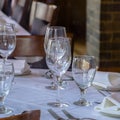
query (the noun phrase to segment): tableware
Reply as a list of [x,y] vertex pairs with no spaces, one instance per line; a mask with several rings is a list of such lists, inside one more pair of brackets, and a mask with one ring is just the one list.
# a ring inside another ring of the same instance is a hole
[[14,71],[15,75],[27,75],[31,73],[30,67],[26,61],[27,60],[19,60],[9,59],[9,61],[13,63],[14,67]]
[[97,89],[103,90],[106,91],[110,91],[115,92],[116,91],[120,91],[120,86],[119,88],[120,84],[120,73],[115,73],[109,72],[108,74],[107,72],[105,79],[102,80],[101,78],[95,79],[94,83],[93,81],[93,86]]
[[0,26],[0,54],[2,57],[4,61],[5,62],[10,54],[14,51],[16,44],[16,35],[15,28],[14,24],[7,23],[3,25],[1,23]]
[[106,96],[103,100],[101,104],[94,107],[94,110],[108,116],[115,117],[120,117],[120,93],[118,92],[119,93],[114,93],[109,96]]
[[86,118],[88,117],[84,118],[79,118],[75,117],[68,112],[67,110],[63,109],[62,112],[69,118],[66,120],[97,120],[93,118]]
[[48,112],[57,120],[66,120],[60,116],[54,111],[52,109],[48,109]]
[[109,91],[106,91],[97,89],[98,92],[105,97],[111,94]]
[[55,107],[59,107],[68,106],[68,104],[61,102],[60,90],[62,89],[63,82],[61,78],[62,78],[63,74],[65,74],[69,67],[71,63],[71,49],[70,42],[69,38],[63,38],[57,37],[59,38],[51,38],[48,42],[48,48],[46,56],[46,62],[48,66],[48,68],[52,71],[53,71],[54,76],[56,77],[56,81],[57,87],[58,96],[56,100],[56,102],[53,102],[47,104]]
[[98,106],[94,109],[94,110],[107,116],[119,118],[120,116],[120,111],[118,110],[117,112],[118,107],[114,106],[110,108],[112,109],[107,108],[109,109],[105,108],[107,109],[102,109],[100,105]]
[[85,97],[85,93],[88,88],[89,87],[90,87],[94,79],[94,78],[96,71],[96,61],[94,56],[82,55],[78,55],[80,56],[74,56],[72,66],[72,71],[73,77],[75,81],[75,82],[79,88],[81,93],[81,98],[77,101],[74,102],[75,105],[84,106],[89,106],[91,103],[86,100]]
[[14,78],[14,68],[12,63],[8,62],[0,62],[0,114],[8,114],[14,111],[13,110],[13,109],[10,108],[5,106],[4,103],[4,102],[10,91]]
[[[49,39],[59,37],[66,37],[67,36],[66,33],[66,28],[62,26],[50,26],[48,27],[47,27],[45,35],[44,44],[44,48],[47,55],[47,53],[48,43]],[[54,90],[58,89],[57,88],[55,81],[53,81],[52,81],[50,86],[46,86],[46,88]],[[49,71],[50,74],[51,72],[51,79],[55,80],[53,78],[53,71]],[[48,77],[46,73],[45,76],[47,76],[47,79]]]
[[59,37],[67,37],[66,32],[66,28],[62,26],[51,26],[47,27],[45,35],[44,44],[44,48],[46,53],[47,53],[48,43],[49,39]]

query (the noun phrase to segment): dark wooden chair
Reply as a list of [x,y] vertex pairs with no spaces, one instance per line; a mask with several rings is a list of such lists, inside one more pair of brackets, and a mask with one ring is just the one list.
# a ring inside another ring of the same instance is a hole
[[11,18],[18,22],[20,25],[27,29],[28,27],[29,18],[29,14],[31,7],[32,1],[34,0],[17,0],[17,2],[14,8],[13,10],[12,8],[12,13]]
[[56,13],[55,11],[57,10],[57,6],[55,5],[48,4],[41,2],[34,1],[33,0],[31,9],[30,14],[30,19],[29,23],[30,33],[34,35],[44,35],[46,30],[47,26],[51,25],[53,18],[54,14]]
[[44,45],[44,36],[17,36],[16,40],[17,39],[16,49],[15,47],[15,49],[11,56],[14,57],[28,57],[41,56],[45,56]]
[[4,6],[5,2],[5,0],[0,0],[0,10],[2,10]]
[[38,57],[42,58],[38,61],[36,61],[32,63],[28,62],[29,63],[31,68],[39,68],[46,69],[48,68],[46,64],[45,58],[44,43],[44,36],[17,36],[17,42],[16,47],[14,51],[9,57],[10,58],[14,58],[18,57],[16,58],[25,57],[31,58],[30,57],[34,58]]

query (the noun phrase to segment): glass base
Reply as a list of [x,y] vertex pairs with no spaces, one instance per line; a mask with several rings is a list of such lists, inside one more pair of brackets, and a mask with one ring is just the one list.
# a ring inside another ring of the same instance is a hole
[[88,102],[88,101],[84,99],[80,99],[80,100],[74,102],[75,105],[80,106],[90,106],[91,104],[91,102]]
[[50,106],[55,107],[68,107],[70,105],[66,103],[54,102],[52,102],[47,104]]
[[1,108],[0,109],[0,114],[10,114],[14,111],[10,108],[8,107],[3,107]]

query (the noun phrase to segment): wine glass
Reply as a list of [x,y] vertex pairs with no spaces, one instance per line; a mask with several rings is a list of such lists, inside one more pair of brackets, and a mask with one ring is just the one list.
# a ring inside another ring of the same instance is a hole
[[[51,26],[47,27],[44,41],[44,47],[46,55],[47,53],[48,48],[47,50],[48,47],[48,43],[49,39],[59,37],[66,37],[67,36],[66,33],[66,28],[62,26]],[[57,88],[55,81],[51,82],[51,85],[50,86],[46,86],[46,88],[54,90],[58,89]],[[53,80],[53,71],[50,70],[45,73],[45,74],[47,78],[52,78]]]
[[5,62],[10,54],[14,51],[16,44],[16,35],[15,28],[14,24],[6,23],[8,24],[1,25],[0,23],[0,54],[2,57],[4,61]]
[[5,62],[0,62],[0,114],[8,114],[14,111],[10,108],[5,106],[4,103],[5,99],[9,93],[10,89],[14,79],[14,68],[12,63],[7,61]]
[[73,59],[72,66],[72,71],[73,77],[76,83],[80,90],[81,94],[81,98],[77,101],[74,102],[75,105],[84,106],[88,106],[92,103],[88,102],[85,98],[85,95],[87,88],[91,86],[92,82],[93,82],[96,71],[96,61],[94,56],[84,55],[77,55],[79,56],[75,56]]
[[57,91],[58,94],[57,98],[55,102],[48,103],[48,105],[55,107],[59,107],[68,106],[68,104],[62,102],[60,98],[60,91],[62,86],[62,82],[63,82],[61,78],[65,73],[68,69],[71,63],[71,49],[70,42],[69,38],[61,37],[56,38],[58,37],[49,39],[48,44],[48,48],[46,56],[46,62],[48,66],[48,68],[52,71],[53,71],[54,76],[56,77]]

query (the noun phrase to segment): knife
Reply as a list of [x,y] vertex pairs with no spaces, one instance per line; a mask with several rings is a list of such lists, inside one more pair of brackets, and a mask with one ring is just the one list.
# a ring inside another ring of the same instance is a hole
[[97,88],[97,91],[101,94],[106,97],[107,96],[111,94],[110,92],[103,90],[98,90]]
[[64,110],[62,110],[65,115],[70,119],[75,120],[80,120],[80,119],[75,117],[72,115],[67,111],[63,109]]
[[48,112],[57,120],[65,120],[65,119],[61,117],[51,109],[48,109]]

